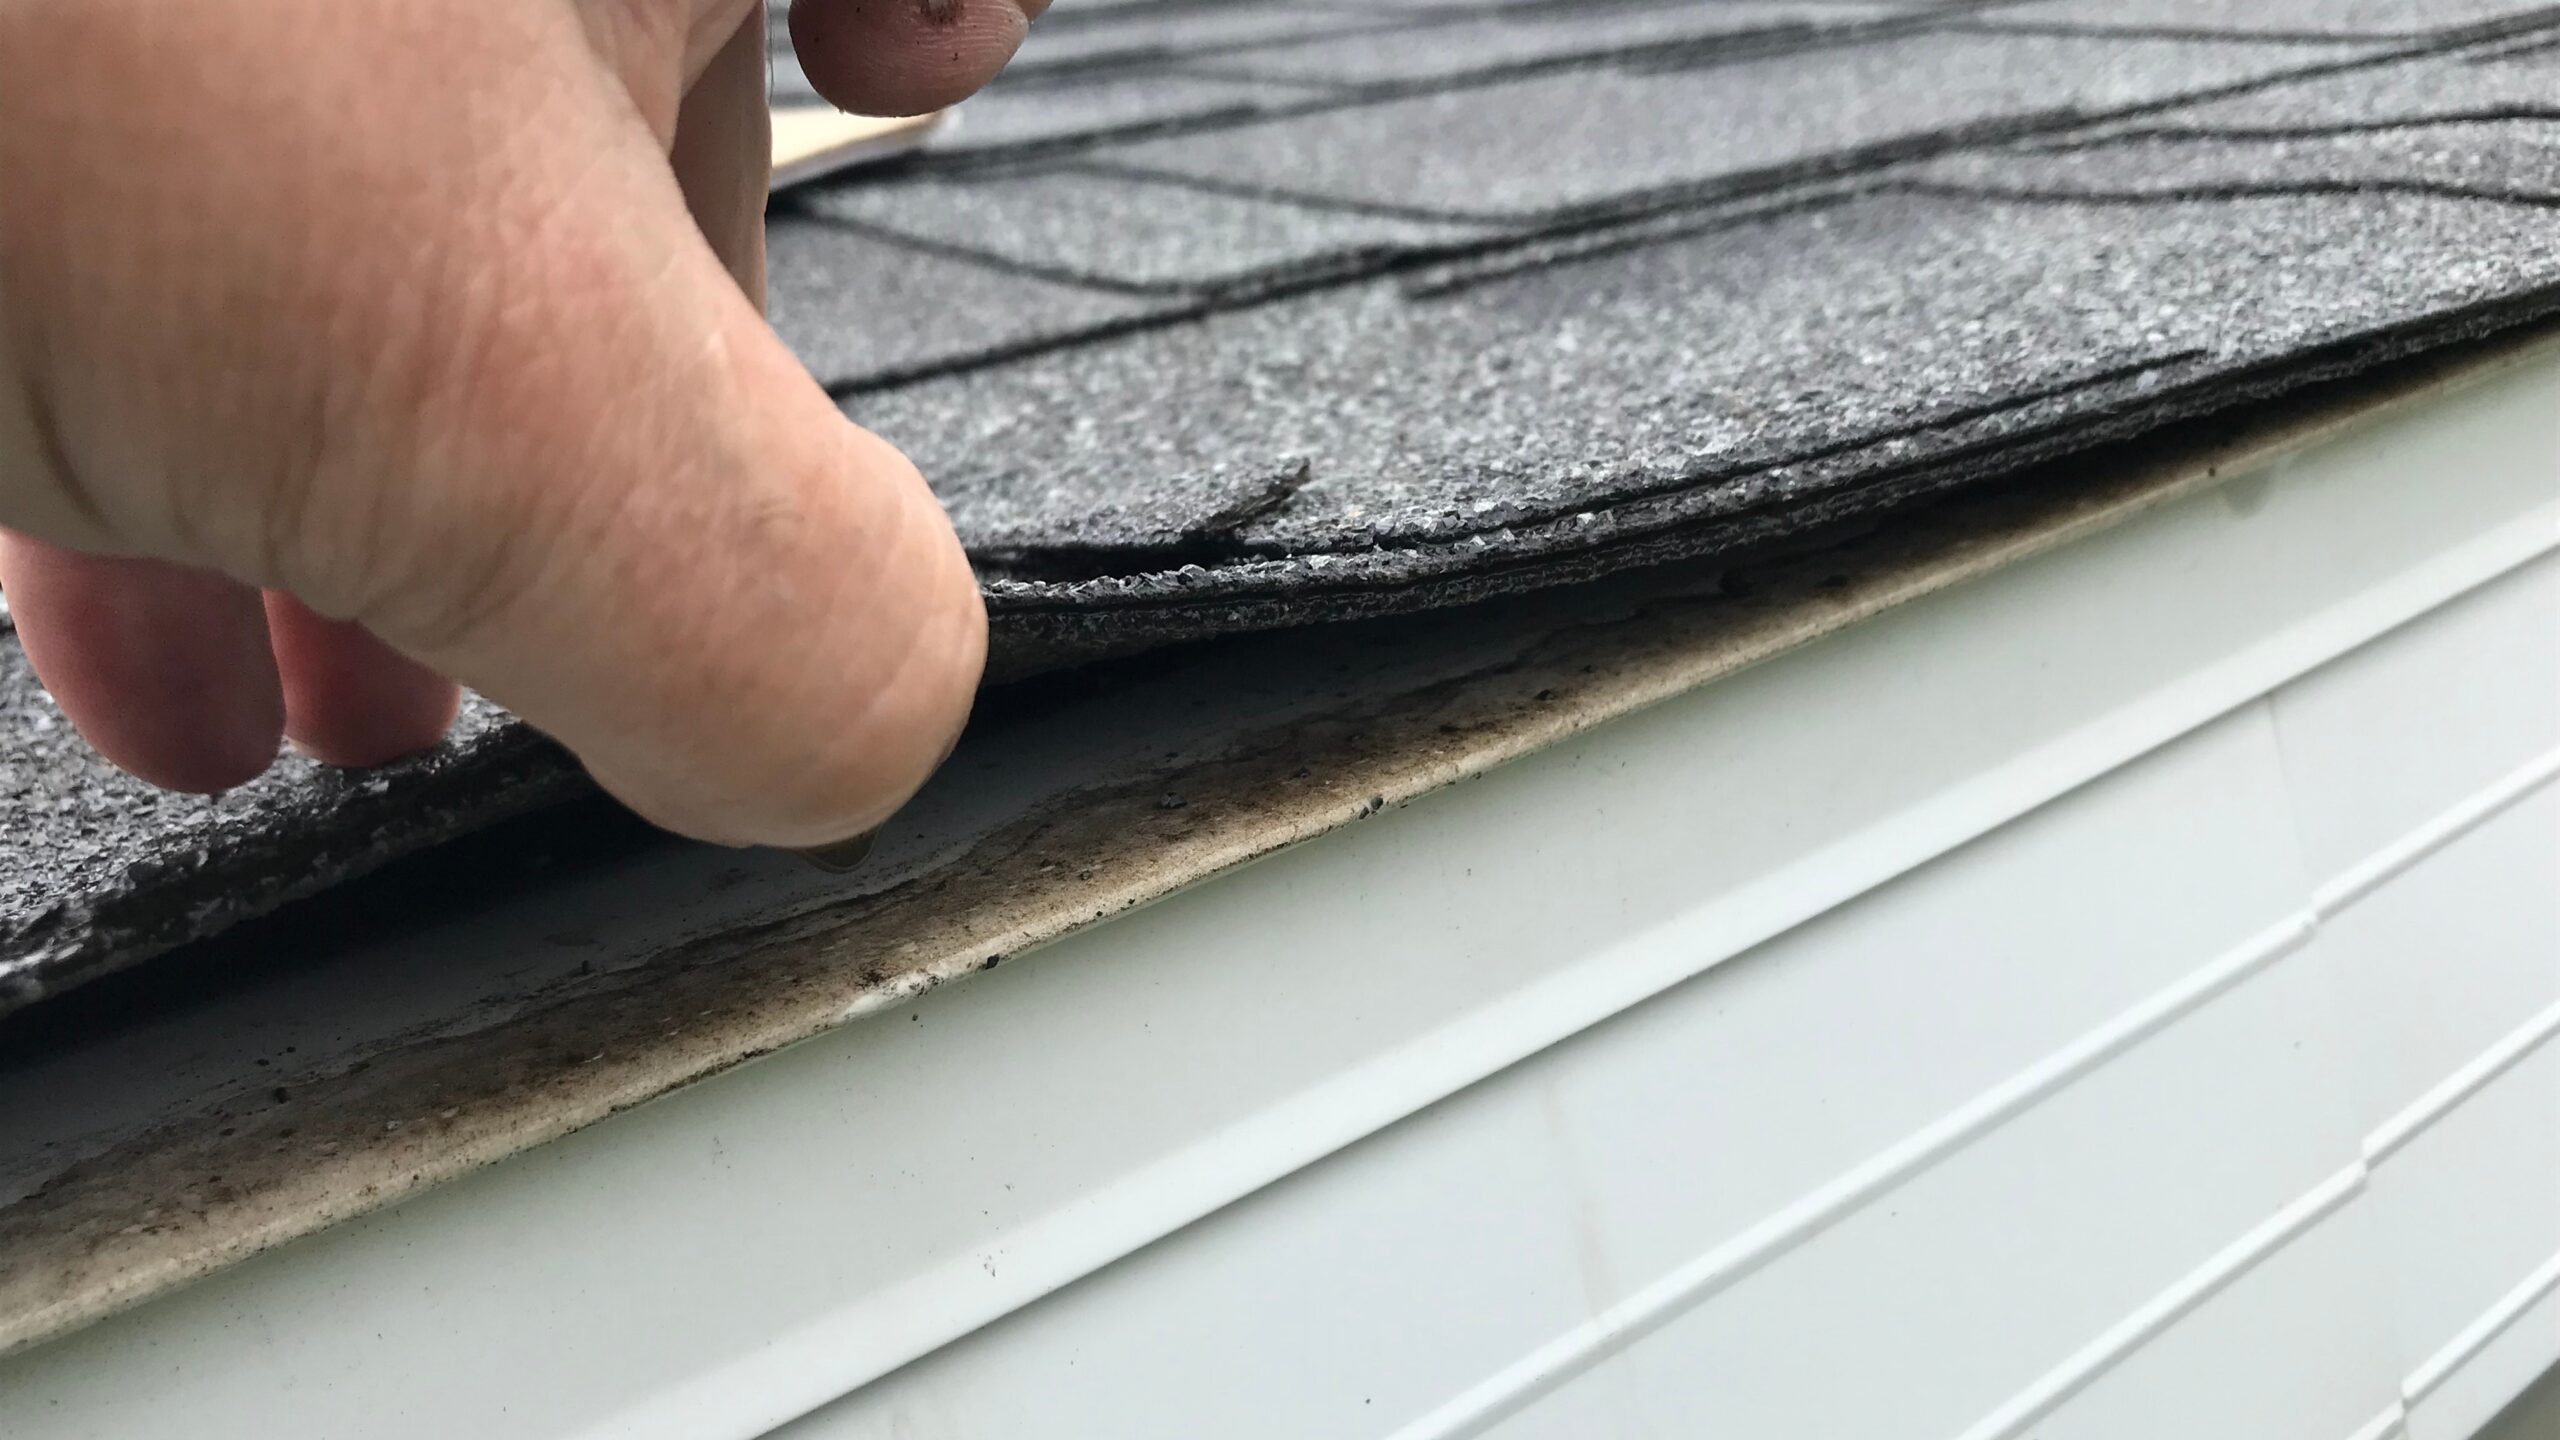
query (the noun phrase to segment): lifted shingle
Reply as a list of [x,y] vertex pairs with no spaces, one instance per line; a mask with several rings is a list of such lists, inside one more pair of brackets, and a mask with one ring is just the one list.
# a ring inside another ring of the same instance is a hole
[[[773,218],[774,319],[855,416],[913,453],[984,566],[1001,675],[1241,630],[1456,603],[1683,557],[1712,560],[1868,523],[1936,494],[2560,310],[2560,246],[2552,245],[2560,10],[2476,0],[2212,0],[1940,7],[1907,32],[1645,48],[1713,7],[1412,0],[1387,7],[1084,3],[1037,31],[1055,64],[998,85],[933,152]],[[158,795],[86,756],[9,640],[0,649],[0,1010],[87,979],[496,816],[577,790],[576,770],[528,732],[479,707],[438,756],[360,777],[295,762],[217,802]],[[1357,25],[1382,49],[1363,81],[1291,68]],[[1873,19],[1853,0],[1828,21]]]

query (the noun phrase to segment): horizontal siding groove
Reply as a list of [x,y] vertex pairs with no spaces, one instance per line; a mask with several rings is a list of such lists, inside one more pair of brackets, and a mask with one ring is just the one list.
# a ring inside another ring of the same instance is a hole
[[[2247,978],[2302,947],[2316,928],[2305,914],[2266,930],[1893,1145],[1513,1362],[1394,1432],[1394,1440],[1445,1440],[1473,1436],[1821,1234],[1847,1217]],[[2359,1184],[2365,1168],[2359,1161],[2351,1175]]]
[[[2531,760],[2314,891],[2304,909],[1920,1130],[1515,1361],[1396,1431],[1392,1440],[1445,1440],[1476,1435],[1813,1239],[1842,1220],[2308,941],[2322,925],[2387,883],[2560,779],[2560,750]],[[2483,1056],[2369,1139],[2359,1160],[2255,1229],[2101,1336],[2011,1403],[1968,1434],[1967,1440],[2007,1435],[2042,1416],[2362,1189],[2372,1166],[2560,1030],[2557,1006]],[[2377,1437],[2405,1433],[2397,1408],[2378,1420]],[[2518,565],[2553,552],[2545,540],[2510,558]]]
[[[1961,1435],[1960,1440],[2011,1440],[2177,1321],[2362,1191],[2374,1168],[2560,1032],[2560,1003],[2542,1011],[2396,1115],[2365,1140],[2360,1160],[2291,1204],[2090,1342],[2086,1347]],[[2402,874],[2540,791],[2560,775],[2560,750],[2534,758],[2317,889],[2300,923],[2313,932]],[[2403,1400],[2355,1432],[2349,1440],[2393,1440],[2405,1436],[2407,1409],[2560,1283],[2560,1257],[2555,1257],[2408,1379]]]
[[2560,749],[2540,755],[2321,886],[2314,892],[2313,909],[2320,920],[2328,921],[2408,870],[2530,796],[2560,776]]
[[2297,1198],[2132,1312],[1962,1434],[1959,1440],[2010,1440],[2049,1415],[2064,1402],[2323,1219],[2337,1211],[2363,1190],[2370,1172],[2359,1160]]
[[2560,1288],[2560,1254],[2555,1254],[2415,1369],[2402,1384],[2403,1406],[2414,1406],[2435,1390],[2544,1298]]
[[[1446,1440],[1475,1435],[1816,1237],[1860,1209],[2307,942],[2325,922],[2560,778],[2560,750],[2527,763],[2432,819],[2314,892],[2307,907],[1857,1166],[1555,1338],[1394,1432],[1394,1440]],[[1996,1440],[2017,1435],[2363,1189],[2373,1167],[2560,1032],[2560,1004],[2513,1032],[2367,1138],[2357,1161],[2269,1218],[2103,1333],[1964,1434],[1964,1440]],[[2350,1440],[2402,1435],[2405,1422],[2397,1406]]]
[[2366,1139],[2363,1147],[2367,1163],[2378,1165],[2483,1088],[2527,1058],[2560,1031],[2560,1003],[2553,1004],[2504,1037],[2391,1118]]

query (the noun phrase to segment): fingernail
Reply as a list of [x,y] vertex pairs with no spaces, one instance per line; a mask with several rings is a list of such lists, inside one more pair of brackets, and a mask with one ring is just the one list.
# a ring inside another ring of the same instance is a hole
[[834,874],[850,873],[861,865],[873,849],[878,833],[873,830],[833,844],[802,849],[795,852],[805,861],[823,871]]

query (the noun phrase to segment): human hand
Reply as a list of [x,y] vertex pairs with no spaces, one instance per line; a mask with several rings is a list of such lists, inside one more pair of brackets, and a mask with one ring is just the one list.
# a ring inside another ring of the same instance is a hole
[[[610,791],[659,824],[717,842],[820,845],[878,825],[936,766],[965,717],[984,656],[984,618],[964,555],[923,480],[889,445],[848,423],[759,318],[767,151],[763,22],[756,0],[0,0],[0,526],[0,572],[26,653],[71,720],[113,762],[165,787],[218,791],[265,770],[282,735],[335,764],[373,764],[433,744],[467,683],[564,741]],[[799,0],[792,26],[813,84],[848,110],[911,114],[957,101],[1000,68],[1046,0]]]

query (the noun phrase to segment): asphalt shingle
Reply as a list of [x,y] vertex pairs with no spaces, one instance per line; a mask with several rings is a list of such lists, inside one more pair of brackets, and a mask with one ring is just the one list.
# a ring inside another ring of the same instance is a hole
[[2125,30],[2150,29],[2207,31],[2226,34],[2385,37],[2432,35],[2541,15],[2552,9],[2546,0],[2044,0],[1988,12],[1982,23],[1997,26],[2064,24]]
[[1573,70],[1103,149],[1097,162],[1222,186],[1419,217],[1524,223],[1635,200],[1776,183],[1804,167],[1834,167],[2168,101],[2371,53],[2370,46],[1965,33],[1846,43],[1693,68]]
[[852,223],[941,251],[987,256],[1034,274],[1058,274],[1092,283],[1135,289],[1198,291],[1266,284],[1361,263],[1404,250],[1460,244],[1488,233],[1484,226],[1394,218],[1207,191],[1195,187],[1065,170],[876,184],[863,181],[802,189],[791,202],[811,214]]
[[1285,47],[1296,41],[1327,38],[1416,24],[1416,17],[1357,5],[1307,4],[1299,0],[1229,0],[1211,5],[1091,8],[1067,3],[1035,21],[1014,63],[1013,78],[1036,77],[1060,70],[1091,71]]
[[768,222],[768,312],[777,330],[820,380],[839,386],[867,384],[1120,328],[1140,318],[1173,313],[1180,303],[1015,274],[994,285],[983,268],[917,243],[902,243],[810,218],[782,215]]
[[1820,0],[1739,0],[1735,3],[1666,3],[1660,0],[1579,0],[1574,4],[1494,9],[1446,21],[1427,33],[1406,32],[1392,37],[1357,35],[1200,59],[1187,67],[1189,72],[1353,86],[1401,84],[1523,67],[1552,67],[1587,58],[1645,50],[1674,50],[1716,42],[1803,42],[1818,33],[1851,29],[1883,18],[1917,19],[1927,12],[1907,4],[1824,3]]
[[[1086,581],[1179,604],[1208,595],[1287,594],[1297,584],[1403,586],[1532,556],[1585,551],[1724,516],[1831,515],[1882,474],[1904,489],[1973,479],[2000,451],[2098,426],[2114,431],[2211,406],[2230,384],[2252,388],[2286,357],[2429,323],[2464,325],[2477,309],[2560,285],[2560,253],[2531,242],[2551,221],[2539,207],[2423,197],[2296,196],[2133,205],[1990,200],[1888,189],[1748,218],[1566,264],[1540,264],[1419,295],[1385,282],[1246,310],[853,400],[848,407],[932,473],[965,537],[1004,534],[1001,549],[1142,493],[1125,478],[1309,467],[1302,487],[1228,536],[1226,561],[1179,578],[1093,574]],[[1047,606],[1063,573],[1054,562],[1007,598]]]
[[1192,125],[1294,111],[1326,102],[1334,92],[1325,88],[1269,81],[1198,76],[1135,69],[1073,84],[1036,82],[999,84],[961,107],[952,125],[936,139],[936,149],[945,156],[996,155],[1008,152],[1068,150],[1083,141],[1155,133]]
[[2560,205],[2560,48],[2536,48],[2522,53],[2454,56],[2383,68],[2358,70],[2260,89],[2245,96],[2170,110],[2082,135],[1963,151],[1920,164],[1907,174],[1984,193],[2029,192],[2056,196],[2119,197],[2413,192]]
[[366,775],[336,772],[288,753],[267,776],[215,799],[165,794],[108,767],[81,743],[33,677],[12,634],[0,646],[0,813],[0,1014],[64,990],[168,947],[215,931],[365,871],[406,852],[580,791],[578,774],[548,743],[482,702],[471,702],[441,751]]
[[[1005,674],[1231,631],[1433,606],[1798,538],[2148,430],[2559,311],[2560,9],[2486,0],[2084,0],[2068,5],[1948,5],[1908,23],[1856,0],[1747,0],[1698,6],[1425,0],[1359,5],[1068,0],[1033,48],[1051,59],[970,105],[956,130],[915,161],[791,200],[771,220],[774,320],[855,417],[907,448],[937,485],[983,571]],[[0,635],[0,1010],[86,979],[579,784],[558,752],[481,706],[437,756],[366,776],[333,775],[298,759],[219,801],[162,796],[89,758]],[[1789,32],[1728,44],[1712,31],[1783,13],[1869,33]]]

